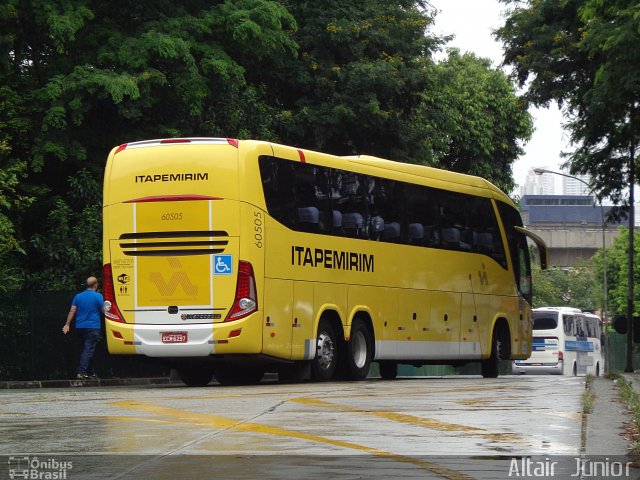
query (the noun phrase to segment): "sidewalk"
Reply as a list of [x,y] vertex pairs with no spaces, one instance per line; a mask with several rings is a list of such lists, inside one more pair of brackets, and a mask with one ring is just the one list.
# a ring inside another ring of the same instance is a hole
[[[136,378],[125,378],[89,379],[85,380],[75,379],[45,380],[19,381],[0,381],[0,390],[13,389],[52,388],[90,387],[134,386],[157,385],[184,385],[177,374],[172,372],[170,376],[166,377]],[[277,381],[277,374],[268,372],[263,376],[263,381]]]
[[[592,413],[588,414],[586,418],[586,439],[585,452],[587,456],[627,455],[630,447],[629,441],[625,437],[626,433],[624,424],[631,421],[631,417],[625,406],[619,399],[618,392],[613,380],[602,377],[594,378],[591,388],[595,395]],[[624,374],[628,381],[632,381],[635,388],[640,390],[640,374],[634,374],[630,377]]]
[[125,386],[150,385],[183,384],[179,380],[168,377],[157,377],[155,378],[118,378],[81,380],[77,379],[49,380],[23,381],[0,381],[0,390],[11,389],[46,388],[90,387],[107,386]]

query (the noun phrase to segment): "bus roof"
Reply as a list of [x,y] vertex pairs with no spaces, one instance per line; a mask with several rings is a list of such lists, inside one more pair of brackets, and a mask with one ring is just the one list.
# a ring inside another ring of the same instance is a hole
[[[457,185],[464,188],[477,188],[487,191],[489,195],[515,207],[511,199],[502,191],[490,182],[480,177],[459,173],[421,165],[389,160],[369,155],[345,156],[335,156],[304,149],[310,153],[318,154],[321,156],[344,160],[355,165],[381,169],[386,171],[415,176],[425,180],[429,180]],[[176,138],[151,140],[127,143],[114,148],[112,153],[116,154],[125,149],[176,144],[229,144],[237,147],[240,142],[272,145],[292,149],[303,155],[302,150],[297,148],[258,140],[242,140],[223,138],[193,137],[195,138]]]
[[535,311],[543,311],[547,310],[564,312],[569,313],[583,313],[581,309],[570,307],[563,306],[559,307],[556,307],[547,306],[543,307],[539,307],[532,309]]

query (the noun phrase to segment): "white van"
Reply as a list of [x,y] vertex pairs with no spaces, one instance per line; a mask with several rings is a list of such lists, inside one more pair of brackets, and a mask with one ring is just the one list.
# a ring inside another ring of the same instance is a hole
[[530,358],[526,360],[516,360],[512,366],[512,374],[540,374],[579,375],[590,374],[598,376],[603,372],[604,364],[601,346],[601,336],[602,328],[601,319],[595,315],[588,313],[584,313],[579,309],[564,307],[545,307],[533,309],[533,330],[532,353]]

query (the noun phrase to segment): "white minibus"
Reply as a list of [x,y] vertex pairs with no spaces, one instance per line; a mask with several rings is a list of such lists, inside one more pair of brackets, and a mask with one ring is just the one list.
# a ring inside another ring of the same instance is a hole
[[539,374],[578,375],[590,374],[599,376],[603,370],[604,364],[601,345],[602,322],[598,316],[574,308],[564,307],[545,307],[533,309],[533,334],[532,353],[530,358],[525,360],[515,360],[512,367],[512,372],[516,374]]

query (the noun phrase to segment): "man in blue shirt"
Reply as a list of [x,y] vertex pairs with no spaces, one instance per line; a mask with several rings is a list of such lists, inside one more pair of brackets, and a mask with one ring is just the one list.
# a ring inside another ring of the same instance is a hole
[[103,296],[97,292],[98,284],[97,278],[92,276],[87,279],[87,290],[74,296],[65,324],[62,329],[64,335],[69,332],[71,320],[76,316],[76,327],[81,343],[82,350],[81,351],[79,365],[77,371],[77,379],[84,379],[97,378],[93,367],[92,360],[96,345],[99,339],[101,322],[101,313],[103,305]]

